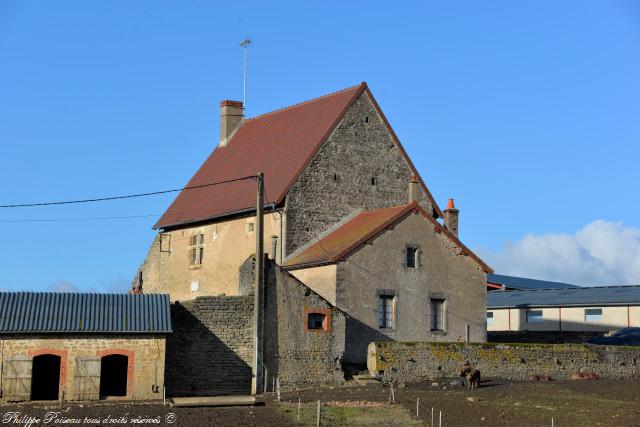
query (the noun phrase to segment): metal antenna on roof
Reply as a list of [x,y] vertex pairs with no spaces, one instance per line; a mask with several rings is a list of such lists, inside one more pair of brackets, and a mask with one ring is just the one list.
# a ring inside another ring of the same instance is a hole
[[240,44],[240,45],[243,49],[244,62],[243,65],[243,115],[246,110],[246,89],[247,67],[247,48],[251,42],[251,40],[249,39],[244,39]]

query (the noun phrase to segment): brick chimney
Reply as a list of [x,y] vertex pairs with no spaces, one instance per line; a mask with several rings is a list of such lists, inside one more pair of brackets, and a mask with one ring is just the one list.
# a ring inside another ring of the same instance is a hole
[[408,202],[410,203],[418,200],[419,189],[419,185],[417,177],[414,175],[410,178],[409,182],[408,195]]
[[457,237],[458,235],[459,210],[455,208],[454,200],[450,197],[447,207],[444,211],[444,221],[447,228],[452,233]]
[[220,138],[219,147],[225,147],[228,143],[242,122],[244,117],[244,112],[243,103],[240,101],[223,100],[220,104]]

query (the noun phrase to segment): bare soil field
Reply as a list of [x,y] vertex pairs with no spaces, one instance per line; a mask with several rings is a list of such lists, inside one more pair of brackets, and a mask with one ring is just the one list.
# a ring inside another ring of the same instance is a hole
[[[57,403],[36,403],[0,406],[0,418],[5,425],[90,425],[113,426],[133,425],[220,426],[278,426],[315,425],[317,400],[321,400],[322,426],[431,426],[431,407],[436,427],[441,412],[443,426],[506,426],[529,427],[550,426],[553,416],[555,426],[566,427],[601,426],[640,427],[640,381],[611,381],[607,380],[587,381],[517,382],[484,380],[480,389],[469,391],[463,387],[423,384],[394,389],[395,404],[390,404],[390,387],[377,384],[362,386],[350,385],[312,389],[283,393],[279,403],[271,392],[263,397],[263,404],[253,407],[203,408],[174,408],[156,403],[128,403],[124,402],[74,403],[65,404],[61,411]],[[48,423],[43,419],[48,412],[59,413]],[[416,418],[416,402],[420,398],[419,415]],[[30,421],[28,417],[39,418],[40,422]],[[298,422],[298,403],[300,399],[300,413]],[[18,418],[11,412],[19,412]]]

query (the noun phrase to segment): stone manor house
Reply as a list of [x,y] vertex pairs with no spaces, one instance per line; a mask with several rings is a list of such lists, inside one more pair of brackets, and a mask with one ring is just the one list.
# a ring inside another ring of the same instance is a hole
[[[186,186],[198,188],[182,191],[154,227],[159,231],[133,283],[145,293],[168,293],[172,302],[173,336],[167,343],[167,383],[189,375],[189,366],[201,366],[213,359],[227,360],[226,368],[211,366],[219,374],[237,369],[245,374],[250,371],[252,292],[256,241],[256,181],[241,180],[219,185],[211,184],[264,173],[265,196],[264,247],[270,249],[266,269],[265,354],[267,378],[282,370],[286,360],[301,360],[300,352],[324,365],[322,369],[305,366],[319,379],[347,364],[364,364],[370,341],[486,341],[486,274],[493,271],[458,239],[458,211],[451,200],[444,211],[438,206],[365,83],[347,89],[255,117],[245,118],[242,102],[224,100],[220,105],[220,142]],[[195,329],[204,334],[197,339],[187,333]],[[204,381],[201,368],[193,382]],[[184,369],[168,368],[182,363]],[[215,383],[199,386],[214,389]],[[306,372],[304,381],[313,381]]]

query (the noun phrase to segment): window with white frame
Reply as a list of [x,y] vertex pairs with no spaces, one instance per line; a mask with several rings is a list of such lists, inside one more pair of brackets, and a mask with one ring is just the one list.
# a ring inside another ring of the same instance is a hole
[[394,295],[379,295],[378,300],[379,324],[379,328],[386,329],[390,329],[394,327]]
[[203,264],[204,250],[204,234],[195,234],[190,236],[189,248],[190,258],[190,265],[195,266]]
[[591,308],[587,309],[584,309],[584,312],[585,322],[594,322],[601,321],[602,319],[602,308]]
[[431,331],[444,331],[445,307],[445,300],[438,298],[431,298],[430,302],[431,314]]
[[406,264],[407,268],[418,268],[418,248],[411,246],[407,246],[406,249]]
[[529,323],[542,323],[544,322],[543,317],[543,311],[541,310],[527,310],[526,315],[526,322]]
[[492,311],[488,311],[487,314],[487,323],[488,325],[493,323],[494,321],[494,313]]

